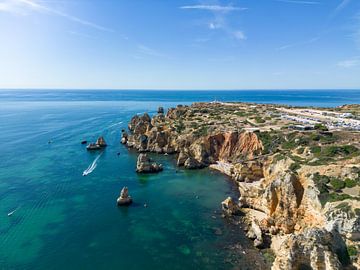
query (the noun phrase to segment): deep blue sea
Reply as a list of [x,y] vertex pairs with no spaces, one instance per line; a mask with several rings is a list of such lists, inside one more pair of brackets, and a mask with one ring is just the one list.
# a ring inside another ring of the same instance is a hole
[[[0,269],[230,269],[238,266],[242,269],[261,269],[255,266],[261,259],[239,226],[235,226],[221,217],[220,202],[228,196],[238,196],[236,188],[228,178],[208,169],[189,171],[176,168],[173,156],[153,155],[155,159],[164,165],[164,171],[154,175],[140,175],[135,173],[137,153],[130,151],[119,143],[121,131],[134,114],[146,112],[154,114],[158,106],[168,107],[200,101],[239,101],[328,107],[360,102],[360,91],[339,90],[295,91],[104,91],[1,90],[0,95],[0,136],[1,148],[0,171]],[[99,153],[90,153],[79,143],[83,140],[94,141],[100,134],[104,136],[109,145],[99,158],[95,170],[84,178],[81,173],[98,157]],[[128,208],[117,208],[116,201],[122,186],[128,186],[135,203]],[[232,248],[235,244],[239,244],[236,253]]]
[[234,101],[263,103],[284,104],[298,106],[308,106],[331,107],[347,104],[360,103],[360,89],[358,90],[252,90],[230,91],[182,91],[174,90],[170,91],[140,90],[60,90],[0,90],[0,102],[3,101],[126,101],[149,102],[163,103],[167,102],[188,103],[203,101]]

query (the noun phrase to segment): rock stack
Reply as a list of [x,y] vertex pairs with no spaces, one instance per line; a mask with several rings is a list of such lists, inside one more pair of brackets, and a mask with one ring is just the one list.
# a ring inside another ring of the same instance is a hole
[[95,143],[91,143],[87,146],[87,150],[99,150],[107,146],[107,145],[103,137],[101,137],[103,136],[99,137]]
[[128,140],[128,134],[123,128],[121,138],[121,142],[122,144],[126,144]]
[[158,114],[164,114],[164,108],[162,107],[158,107],[158,112],[157,110]]
[[120,196],[117,200],[117,205],[120,206],[127,206],[131,204],[132,203],[132,199],[128,194],[128,189],[127,187],[123,187],[123,189],[121,191]]
[[96,146],[97,145],[101,147],[106,147],[107,145],[103,137],[102,136],[98,138],[96,142]]
[[137,163],[136,172],[141,173],[155,173],[159,172],[163,170],[162,164],[152,163],[151,159],[146,155],[148,154],[140,154],[138,157]]

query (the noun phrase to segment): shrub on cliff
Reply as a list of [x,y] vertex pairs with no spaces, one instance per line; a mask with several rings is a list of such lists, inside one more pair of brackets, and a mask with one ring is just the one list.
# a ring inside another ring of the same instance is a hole
[[345,186],[345,182],[337,178],[332,178],[330,181],[330,183],[334,190],[338,191],[339,190],[343,189]]
[[325,125],[321,124],[315,124],[314,128],[317,130],[326,131],[328,131],[328,129]]

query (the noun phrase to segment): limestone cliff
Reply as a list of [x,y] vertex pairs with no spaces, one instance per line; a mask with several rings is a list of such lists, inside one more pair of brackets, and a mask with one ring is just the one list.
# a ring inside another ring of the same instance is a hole
[[[270,105],[246,105],[242,104],[224,105],[206,103],[170,108],[165,115],[162,107],[152,118],[147,114],[134,116],[128,125],[130,133],[123,136],[128,147],[132,147],[141,152],[150,152],[176,154],[177,165],[190,169],[195,169],[209,166],[230,176],[237,184],[241,195],[237,204],[229,198],[223,202],[223,209],[228,214],[241,207],[246,214],[249,224],[249,235],[258,247],[263,247],[263,236],[267,235],[272,238],[272,247],[276,256],[272,269],[352,269],[351,264],[357,267],[359,262],[360,230],[360,150],[353,145],[360,141],[359,133],[341,133],[335,135],[321,131],[305,132],[291,131],[275,125],[279,120],[273,121],[266,126],[267,120],[258,117],[268,114],[268,110],[273,109]],[[262,125],[263,129],[254,128],[254,120],[261,123],[257,127]],[[249,119],[251,113],[255,114],[253,120]]]

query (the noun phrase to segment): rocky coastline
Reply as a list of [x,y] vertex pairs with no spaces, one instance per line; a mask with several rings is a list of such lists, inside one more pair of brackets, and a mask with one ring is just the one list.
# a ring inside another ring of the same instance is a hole
[[[301,128],[294,120],[284,119],[279,112],[286,106],[239,103],[195,103],[190,106],[179,105],[175,108],[169,108],[166,114],[162,106],[153,117],[146,113],[134,116],[128,124],[129,133],[123,130],[121,143],[140,152],[137,171],[155,172],[163,170],[160,165],[150,162],[145,153],[174,154],[178,166],[188,169],[198,169],[206,167],[222,172],[234,180],[240,190],[240,198],[223,198],[222,207],[226,216],[237,215],[240,211],[245,214],[245,219],[248,226],[248,237],[254,240],[254,245],[261,249],[264,245],[264,238],[271,239],[270,244],[275,256],[271,269],[360,269],[360,133],[350,130],[327,130],[325,122],[306,130]],[[357,106],[346,106],[333,109],[342,112],[351,112],[354,117],[358,116]],[[332,113],[329,108],[325,113]]]

